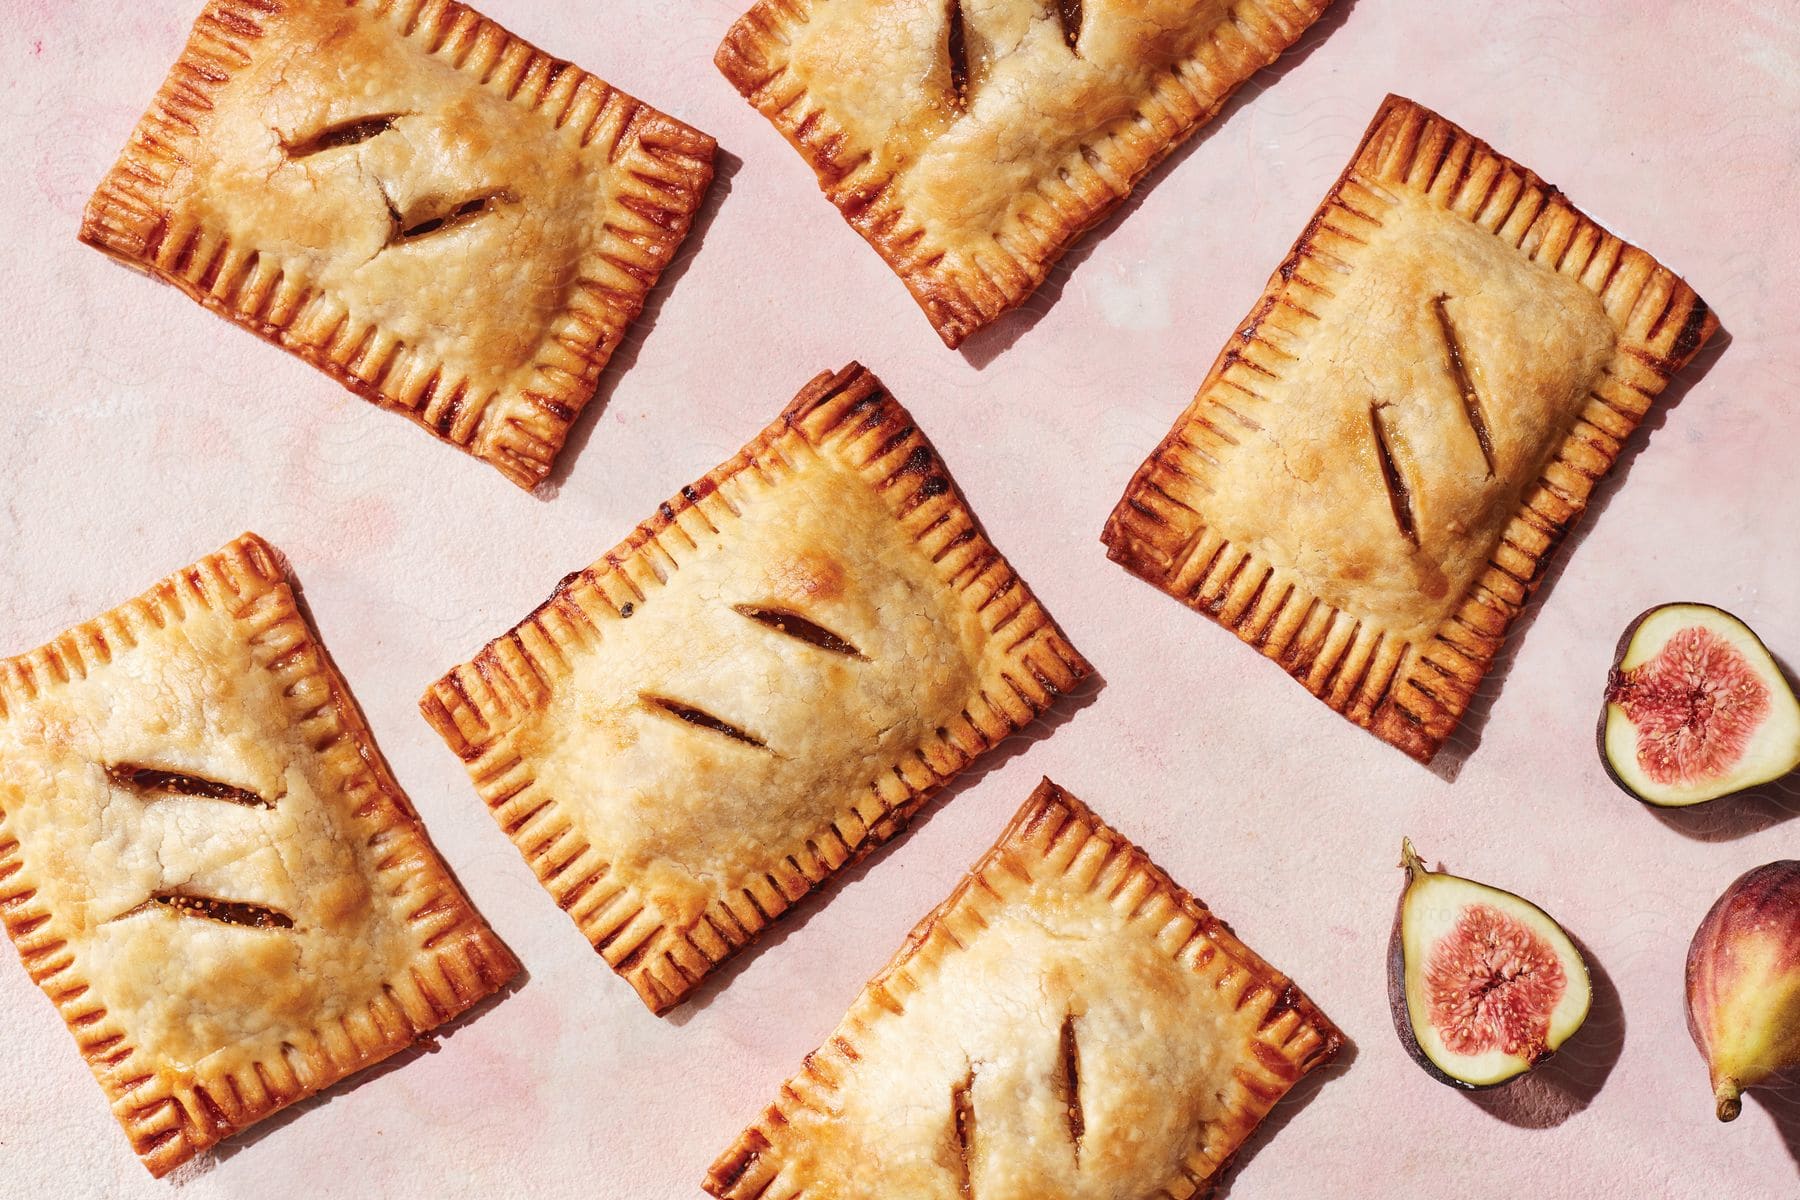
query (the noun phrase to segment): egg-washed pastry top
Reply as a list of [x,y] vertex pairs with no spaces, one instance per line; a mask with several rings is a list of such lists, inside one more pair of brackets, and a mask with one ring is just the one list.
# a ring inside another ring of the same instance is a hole
[[1429,760],[1452,732],[1564,535],[1657,395],[1717,328],[1695,291],[1647,254],[1603,230],[1535,175],[1438,115],[1406,99],[1388,97],[1346,169],[1170,434],[1138,471],[1104,529],[1111,558],[1238,633],[1337,711],[1418,759]]
[[544,478],[608,360],[684,237],[712,175],[713,139],[530,45],[463,5],[445,0],[211,0],[161,90],[86,208],[82,240],[178,287],[217,313],[308,360],[366,399],[400,412],[529,488]]
[[978,525],[930,441],[870,372],[855,364],[815,380],[740,454],[676,494],[611,552],[567,579],[523,622],[429,688],[422,712],[464,761],[480,793],[561,906],[655,1012],[685,1000],[702,979],[813,888],[899,831],[930,794],[1073,688],[1090,668]]
[[1124,200],[1147,171],[1213,117],[1236,89],[1298,39],[1326,8],[1329,0],[760,0],[729,32],[714,59],[723,73],[807,159],[827,196],[904,281],[946,344],[953,346],[1029,296],[1070,244]]
[[519,965],[463,895],[437,855],[301,611],[271,547],[248,535],[29,654],[0,661],[0,914],[28,972],[57,1006],[143,1163],[157,1176],[269,1114],[399,1050],[509,982]]
[[1046,779],[947,900],[916,926],[898,954],[866,987],[836,1030],[781,1089],[779,1097],[710,1169],[704,1185],[719,1200],[1023,1200],[1179,1200],[1212,1188],[1224,1166],[1272,1106],[1302,1077],[1337,1053],[1343,1036],[1308,998],[1079,800]]

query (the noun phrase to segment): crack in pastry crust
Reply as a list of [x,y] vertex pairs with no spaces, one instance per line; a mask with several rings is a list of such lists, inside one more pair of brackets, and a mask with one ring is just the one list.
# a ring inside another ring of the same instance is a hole
[[0,661],[0,914],[28,973],[57,1006],[140,1158],[159,1177],[223,1138],[397,1051],[506,984],[519,964],[475,911],[442,865],[300,609],[271,547],[248,535],[28,655]]
[[714,59],[722,72],[801,152],[832,202],[902,278],[947,345],[953,346],[1029,296],[1069,245],[1123,201],[1146,173],[1215,114],[1238,87],[1297,40],[1325,9],[1329,0],[1085,0],[760,0],[729,32]]
[[703,1184],[719,1200],[847,1200],[872,1194],[922,1200],[1190,1196],[1207,1190],[1271,1106],[1343,1045],[1340,1032],[1297,988],[1079,800],[1046,779],[948,898],[914,928],[897,955],[870,981],[831,1037],[811,1055],[762,1116],[713,1164]]
[[397,411],[529,488],[543,480],[605,366],[683,240],[712,177],[713,139],[520,40],[472,10],[450,0],[210,0],[176,66],[83,215],[82,240],[183,290],[210,309],[305,359],[366,399]]
[[1387,98],[1357,152],[1170,434],[1137,472],[1102,534],[1113,560],[1254,644],[1339,713],[1424,762],[1453,731],[1565,533],[1671,375],[1696,354],[1718,324],[1694,290],[1648,255],[1607,233],[1536,176],[1438,115],[1406,99]]
[[871,373],[856,365],[815,379],[772,424],[730,461],[677,494],[612,552],[566,579],[529,619],[434,684],[420,702],[425,717],[463,759],[478,790],[559,904],[654,1012],[680,1004],[704,977],[824,880],[894,835],[935,790],[1073,688],[1090,669],[978,526],[929,441]]

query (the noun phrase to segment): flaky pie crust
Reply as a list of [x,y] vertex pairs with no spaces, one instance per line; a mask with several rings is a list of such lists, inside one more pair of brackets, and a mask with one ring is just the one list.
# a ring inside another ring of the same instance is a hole
[[685,236],[712,176],[713,139],[520,40],[471,9],[449,0],[210,0],[160,92],[86,208],[81,240],[179,288],[214,312],[311,362],[357,394],[407,417],[528,488],[543,480],[607,362]]
[[[0,914],[29,974],[57,1006],[142,1162],[158,1177],[214,1143],[398,1050],[502,987],[519,964],[469,903],[437,856],[310,627],[270,546],[248,534],[131,600],[27,654],[0,662]],[[190,897],[275,908],[250,929],[193,916]],[[185,794],[132,772],[154,768],[203,779]]]
[[1337,1053],[1343,1036],[1309,999],[1081,801],[1044,779],[994,845],[944,901],[915,927],[893,960],[870,981],[831,1037],[809,1056],[762,1116],[712,1165],[704,1187],[719,1200],[839,1200],[876,1195],[901,1200],[980,1198],[1190,1197],[1215,1185],[1228,1160],[1272,1106],[1302,1077]]
[[895,834],[934,791],[1073,687],[1090,669],[978,526],[930,442],[872,374],[856,364],[815,380],[741,453],[679,493],[600,561],[568,577],[531,617],[431,686],[420,704],[425,717],[464,761],[480,794],[561,907],[652,1010],[662,1013],[689,996],[701,979],[827,878]]
[[[804,156],[829,199],[901,277],[946,344],[952,347],[1028,297],[1070,245],[1123,201],[1147,172],[1214,116],[1236,89],[1295,42],[1326,8],[1329,0],[1090,0],[1077,5],[1029,0],[760,0],[729,32],[714,58],[720,70]],[[966,70],[952,65],[959,48]]]
[[1348,166],[1171,432],[1135,475],[1102,534],[1113,560],[1252,643],[1338,712],[1421,761],[1429,761],[1452,732],[1563,537],[1660,391],[1716,330],[1716,320],[1692,289],[1648,255],[1600,228],[1536,175],[1416,102],[1388,96]]

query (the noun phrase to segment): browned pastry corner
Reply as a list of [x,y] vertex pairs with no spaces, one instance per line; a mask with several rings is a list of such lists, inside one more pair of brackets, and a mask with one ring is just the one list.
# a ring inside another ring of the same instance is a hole
[[1692,289],[1647,254],[1604,231],[1540,178],[1440,116],[1404,98],[1388,97],[1347,167],[1171,432],[1138,471],[1103,531],[1112,559],[1237,633],[1340,713],[1421,761],[1429,761],[1453,731],[1564,536],[1654,399],[1715,331],[1716,320]]
[[826,195],[903,280],[946,344],[952,347],[1028,297],[1072,243],[1121,203],[1148,171],[1214,116],[1238,87],[1294,43],[1326,9],[1329,0],[984,0],[760,0],[729,32],[714,58],[720,70],[806,158]]
[[1046,779],[949,897],[915,927],[893,960],[871,980],[836,1030],[780,1090],[778,1100],[710,1167],[704,1187],[719,1200],[859,1200],[863,1197],[1052,1196],[1068,1200],[1204,1194],[1275,1102],[1342,1047],[1342,1034],[1291,981],[1238,940],[1224,924],[1079,800]]
[[560,906],[654,1012],[666,1011],[812,889],[898,832],[933,792],[1071,690],[1090,669],[978,525],[930,441],[870,372],[855,364],[815,380],[738,455],[678,493],[604,557],[570,576],[522,623],[430,687],[421,711],[465,763],[477,789]]
[[401,413],[529,489],[545,477],[604,368],[685,236],[713,174],[714,140],[522,41],[472,10],[450,0],[211,0],[157,97],[86,208],[81,240],[178,287],[210,309],[312,363],[364,398]]
[[0,914],[29,974],[57,1006],[143,1163],[159,1177],[207,1147],[401,1049],[507,984],[520,966],[459,890],[383,761],[268,544],[248,534],[129,601],[23,656],[0,661]]

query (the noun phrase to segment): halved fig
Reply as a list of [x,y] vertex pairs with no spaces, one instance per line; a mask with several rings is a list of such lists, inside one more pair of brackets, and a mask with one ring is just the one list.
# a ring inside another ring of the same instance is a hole
[[1650,608],[1629,624],[1617,646],[1597,732],[1600,755],[1610,777],[1620,788],[1647,804],[1677,808],[1709,801],[1782,777],[1800,766],[1800,705],[1777,663],[1756,634],[1731,613],[1703,603],[1673,603]]
[[1492,1087],[1533,1069],[1572,1036],[1587,1017],[1591,996],[1587,966],[1565,931],[1543,910],[1512,893],[1454,875],[1429,871],[1406,839],[1401,864],[1407,874],[1390,941],[1389,992],[1395,1026],[1404,1048],[1427,1073],[1442,1083],[1468,1089]]

